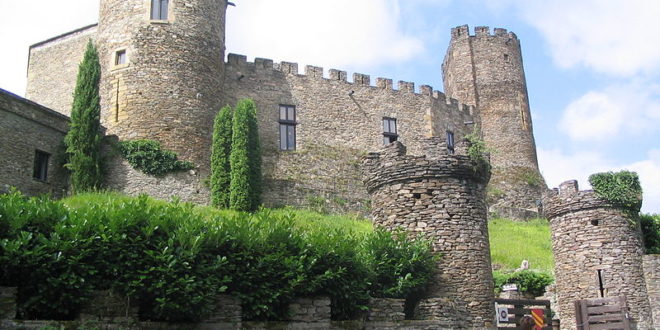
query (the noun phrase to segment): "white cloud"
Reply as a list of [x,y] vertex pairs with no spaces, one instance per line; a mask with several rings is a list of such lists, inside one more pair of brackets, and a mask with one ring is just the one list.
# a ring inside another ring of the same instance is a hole
[[267,57],[278,61],[283,60],[343,69],[358,66],[363,70],[383,64],[406,60],[423,51],[423,45],[420,39],[404,34],[400,27],[400,12],[397,0],[381,0],[361,1],[345,0],[325,1],[293,0],[279,1],[253,0],[237,2],[237,7],[228,9],[227,45],[228,51],[254,57]]
[[589,175],[600,172],[627,170],[638,172],[644,194],[642,211],[649,213],[660,213],[660,149],[648,151],[647,159],[627,164],[615,164],[607,159],[603,154],[597,152],[583,151],[568,154],[558,149],[548,150],[539,147],[538,151],[539,163],[544,177],[550,188],[558,187],[560,183],[569,180],[577,179],[581,190],[591,189],[588,180]]
[[[596,71],[615,75],[628,76],[660,69],[660,43],[656,42],[657,36],[654,25],[660,15],[660,1],[650,0],[586,0],[578,1],[570,0],[540,1],[517,2],[525,20],[540,31],[551,47],[552,56],[556,63],[565,68],[583,65]],[[512,3],[509,1],[499,1],[505,4]]]
[[638,82],[614,85],[599,91],[591,91],[570,103],[566,108],[560,122],[560,129],[569,135],[573,140],[586,141],[606,141],[616,138],[631,136],[647,135],[659,130],[658,123],[660,119],[660,86],[654,84]]

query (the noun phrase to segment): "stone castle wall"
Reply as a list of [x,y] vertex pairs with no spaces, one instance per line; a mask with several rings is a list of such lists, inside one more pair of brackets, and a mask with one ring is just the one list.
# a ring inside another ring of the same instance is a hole
[[367,188],[372,197],[372,215],[374,223],[389,229],[403,228],[412,235],[421,234],[432,242],[433,250],[441,255],[438,265],[438,272],[429,289],[427,299],[420,302],[416,312],[417,317],[426,319],[443,320],[466,327],[482,328],[492,326],[493,316],[493,288],[485,197],[485,187],[489,178],[489,173],[477,172],[472,161],[465,154],[464,146],[454,155],[448,155],[443,138],[428,139],[426,146],[427,154],[423,156],[406,155],[405,147],[396,141],[378,153],[369,153],[364,162]]
[[89,40],[95,40],[97,35],[97,25],[95,24],[49,39],[31,46],[29,52],[26,98],[45,106],[70,117],[72,102],[79,65],[83,58],[84,51]]
[[[417,92],[413,83],[400,82],[395,90],[391,79],[378,78],[373,87],[370,76],[356,73],[350,83],[344,71],[332,70],[325,76],[322,68],[307,65],[304,74],[299,74],[297,63],[275,63],[271,60],[258,58],[253,62],[247,62],[245,56],[230,54],[225,67],[224,99],[231,105],[241,98],[252,98],[257,104],[265,186],[264,201],[271,205],[296,205],[305,204],[310,195],[328,199],[338,199],[356,209],[362,208],[368,196],[361,182],[360,157],[369,151],[383,147],[382,117],[396,118],[398,139],[407,145],[413,154],[422,154],[423,139],[433,136],[445,136],[447,130],[453,131],[457,142],[471,129],[464,123],[472,120],[471,114],[472,108],[460,104],[455,100],[449,100],[429,86],[421,86]],[[279,105],[291,105],[296,107],[296,151],[280,151]]]
[[653,328],[656,329],[660,329],[660,254],[656,254],[652,255],[643,255],[643,265],[644,275],[646,283],[647,293],[649,297],[649,303],[652,310]]
[[561,184],[559,189],[546,198],[544,205],[546,214],[550,222],[552,234],[552,245],[555,262],[555,273],[562,329],[575,329],[574,300],[607,297],[625,296],[629,307],[632,322],[637,324],[640,329],[651,329],[651,314],[642,264],[643,248],[639,226],[623,211],[612,206],[595,195],[594,191],[578,191],[577,181],[568,181]]
[[504,207],[513,207],[536,210],[538,201],[547,187],[539,171],[521,51],[520,42],[515,34],[504,29],[496,28],[492,35],[487,27],[475,27],[475,35],[471,36],[466,25],[452,29],[451,42],[443,63],[443,76],[445,91],[449,97],[457,98],[463,102],[475,105],[478,110],[477,118],[484,140],[490,149],[493,172],[489,188],[495,193],[490,196],[494,203]]
[[[68,186],[66,173],[59,162],[59,156],[65,135],[68,130],[69,121],[67,117],[35,103],[0,89],[0,193],[8,191],[10,187],[17,187],[21,192],[31,195],[36,195],[48,193],[55,197],[60,197],[64,195]],[[36,149],[49,154],[47,180],[41,181],[34,178],[33,173]]]

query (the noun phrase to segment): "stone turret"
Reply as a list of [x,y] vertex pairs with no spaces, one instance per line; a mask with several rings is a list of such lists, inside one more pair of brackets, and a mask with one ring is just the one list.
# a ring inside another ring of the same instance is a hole
[[521,51],[520,42],[515,34],[504,29],[496,28],[492,35],[487,27],[477,27],[474,35],[470,35],[467,25],[452,29],[451,41],[442,66],[445,93],[450,97],[455,98],[466,104],[475,105],[477,112],[476,121],[482,132],[484,141],[491,150],[491,160],[493,167],[493,175],[489,186],[491,202],[498,210],[522,209],[538,211],[538,202],[546,189],[546,185],[539,171]]
[[154,139],[160,141],[166,149],[176,151],[183,158],[194,162],[204,170],[208,168],[213,117],[221,105],[225,42],[225,24],[226,0],[196,0],[178,1],[156,0],[101,0],[97,42],[102,69],[101,96],[101,119],[109,134],[115,134],[121,139]]
[[546,215],[550,221],[552,234],[552,245],[555,262],[555,272],[562,329],[575,329],[575,318],[574,301],[581,299],[626,296],[632,322],[642,329],[652,328],[651,313],[643,271],[643,248],[639,225],[627,212],[598,197],[593,191],[579,191],[577,181],[568,181],[561,184],[544,202]]
[[372,214],[374,223],[389,229],[402,228],[413,234],[421,233],[432,242],[434,251],[441,254],[436,277],[428,293],[428,298],[421,302],[416,311],[416,318],[442,321],[439,325],[450,328],[455,326],[479,328],[492,326],[493,313],[492,308],[493,287],[487,224],[487,211],[485,201],[485,187],[491,174],[486,170],[482,170],[465,155],[466,144],[459,144],[455,154],[449,153],[443,138],[431,138],[426,141],[425,156],[407,156],[405,147],[399,142],[392,143],[378,153],[370,153],[363,162],[366,177],[365,184],[372,198]]

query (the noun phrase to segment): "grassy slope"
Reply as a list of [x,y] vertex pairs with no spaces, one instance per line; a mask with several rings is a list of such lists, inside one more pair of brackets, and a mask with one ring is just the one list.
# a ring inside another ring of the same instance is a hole
[[[501,265],[507,269],[514,269],[518,267],[523,259],[529,260],[531,268],[552,271],[553,263],[551,248],[549,227],[547,221],[539,219],[524,223],[501,219],[497,219],[489,221],[489,229],[492,263]],[[366,233],[372,231],[372,226],[370,222],[355,216],[324,215],[308,210],[298,210],[291,208],[283,208],[268,211],[278,215],[287,214],[294,217],[296,225],[308,229],[315,229],[320,231],[349,230],[359,233]],[[117,193],[105,193],[101,194],[82,194],[64,199],[63,204],[75,208],[84,207],[94,203],[120,203],[131,198]],[[196,207],[195,209],[203,215],[210,219],[216,216],[231,217],[236,212],[228,210],[220,210],[210,207]],[[166,203],[154,199],[153,203]]]

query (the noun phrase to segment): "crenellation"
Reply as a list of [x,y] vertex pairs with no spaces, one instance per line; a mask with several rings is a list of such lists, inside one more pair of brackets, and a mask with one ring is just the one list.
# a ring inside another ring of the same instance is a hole
[[359,73],[354,73],[353,76],[353,83],[357,85],[369,86],[371,85],[370,76],[370,75],[363,74]]
[[393,90],[393,79],[383,78],[380,77],[376,79],[376,87],[378,88],[390,90]]
[[255,65],[257,70],[260,71],[262,70],[266,71],[270,71],[274,70],[273,60],[272,59],[260,58],[255,58]]
[[247,56],[238,54],[237,54],[232,53],[228,54],[227,59],[228,64],[237,67],[243,67],[247,65]]
[[329,72],[329,79],[332,80],[336,80],[340,81],[347,82],[347,72],[345,71],[335,69],[331,69]]
[[488,26],[479,26],[475,27],[475,33],[476,37],[481,37],[490,36],[490,30]]
[[309,77],[310,78],[322,79],[323,77],[323,73],[324,71],[322,67],[319,67],[310,65],[306,65],[305,70],[305,75]]
[[507,35],[507,29],[501,28],[494,28],[494,34],[497,36],[503,36]]
[[298,68],[298,63],[288,62],[286,62],[282,61],[279,66],[279,70],[283,72],[285,74],[291,74],[296,75],[299,73]]
[[398,90],[407,93],[415,93],[415,89],[414,84],[413,82],[399,81],[398,84]]
[[452,39],[466,39],[470,36],[469,34],[469,30],[468,25],[462,25],[451,29],[451,35]]
[[422,95],[430,96],[433,97],[433,90],[432,86],[426,85],[421,85],[420,88],[420,92],[418,92]]

